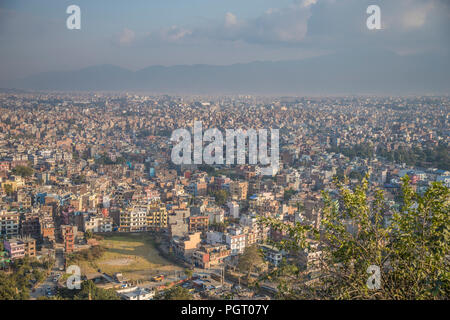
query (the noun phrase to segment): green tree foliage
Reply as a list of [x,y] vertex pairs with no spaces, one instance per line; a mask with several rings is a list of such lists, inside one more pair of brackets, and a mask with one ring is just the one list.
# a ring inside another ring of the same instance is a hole
[[184,272],[188,279],[192,278],[193,274],[193,270],[191,269],[186,268],[184,271]]
[[126,162],[125,158],[121,157],[119,157],[114,161],[105,153],[104,153],[99,156],[99,157],[95,159],[95,163],[99,165],[110,165],[125,164]]
[[74,263],[77,261],[91,261],[96,260],[102,257],[106,250],[105,247],[101,246],[102,245],[98,245],[87,249],[81,250],[77,252],[73,253],[68,256],[68,260],[70,263]]
[[190,294],[188,289],[179,286],[175,286],[175,287],[165,291],[161,298],[164,300],[192,300],[192,295]]
[[[385,223],[387,209],[382,191],[369,192],[367,179],[352,190],[346,183],[336,182],[339,192],[339,198],[333,199],[324,192],[324,205],[321,229],[298,223],[294,226],[288,225],[274,219],[262,219],[274,229],[285,231],[290,238],[277,245],[294,253],[307,251],[320,253],[316,267],[304,272],[294,263],[285,264],[272,275],[279,282],[280,298],[341,299],[448,299],[450,292],[450,270],[449,266],[450,226],[450,196],[449,189],[439,183],[433,183],[422,197],[413,191],[409,184],[409,177],[403,179],[403,205],[400,211],[393,214],[390,223]],[[380,267],[381,287],[377,289],[369,289],[367,282],[370,276],[367,269],[372,265]]]
[[206,172],[210,175],[214,175],[216,170],[215,169],[215,168],[209,165],[204,164],[199,166],[199,170]]
[[33,169],[27,166],[23,166],[19,165],[12,169],[12,173],[15,175],[17,175],[23,177],[29,177],[33,175]]
[[11,265],[11,273],[0,271],[0,300],[26,300],[30,297],[29,293],[34,283],[43,281],[45,278],[45,265],[37,260],[32,260],[27,257],[13,261]]
[[45,280],[46,276],[45,272],[42,271],[38,269],[33,269],[33,275],[37,283],[40,283]]
[[21,297],[30,293],[23,292],[25,293],[22,295],[22,292],[26,290],[27,289],[21,288],[20,287],[21,291],[16,285],[16,282],[14,278],[7,275],[3,272],[0,272],[0,300],[17,300],[24,299]]
[[83,175],[73,175],[71,178],[73,184],[78,185],[79,185],[83,184],[87,182],[86,177]]
[[221,190],[214,192],[214,194],[215,200],[218,205],[224,205],[229,196],[227,191],[225,190]]
[[[450,170],[450,147],[442,143],[437,146],[424,149],[415,146],[413,147],[400,147],[397,149],[388,151],[385,147],[379,146],[376,150],[376,155],[384,158],[391,162],[400,163],[405,163],[412,166],[432,167],[436,167],[443,170]],[[344,155],[352,159],[356,157],[371,159],[375,156],[374,147],[369,144],[358,144],[351,147],[334,147],[327,150],[330,152],[342,153]]]
[[54,258],[49,257],[44,260],[43,259],[42,266],[43,268],[49,271],[52,269],[55,264],[55,262],[56,262]]
[[284,199],[287,203],[289,201],[296,192],[295,190],[291,189],[286,189],[284,192]]
[[374,147],[369,144],[366,143],[362,144],[357,144],[351,147],[334,147],[328,150],[331,152],[341,153],[346,156],[350,158],[355,158],[355,157],[372,159],[374,156]]
[[4,190],[7,195],[10,196],[13,194],[13,189],[11,184],[5,184],[4,186]]
[[81,290],[75,290],[77,289],[72,290],[67,288],[62,288],[58,289],[57,297],[58,299],[81,300],[119,300],[120,298],[116,292],[112,289],[103,289],[96,286],[91,280],[81,282]]
[[87,240],[92,238],[93,236],[93,234],[91,230],[89,230],[85,232],[85,239],[87,239]]
[[251,245],[253,246],[246,247],[243,254],[239,257],[238,266],[239,271],[248,273],[247,274],[247,278],[250,278],[251,272],[255,270],[255,268],[263,264],[264,263],[263,256],[261,251],[258,247],[257,245]]
[[364,176],[360,171],[354,170],[350,172],[349,177],[351,179],[358,179],[356,180],[361,181],[364,177]]

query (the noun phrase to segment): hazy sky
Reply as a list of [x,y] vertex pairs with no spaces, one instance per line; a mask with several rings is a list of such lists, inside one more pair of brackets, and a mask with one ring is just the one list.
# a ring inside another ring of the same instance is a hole
[[[416,54],[438,54],[450,57],[450,0],[212,0],[0,0],[0,81],[19,78],[43,71],[70,70],[100,64],[112,64],[134,70],[152,65],[213,64],[221,65],[262,60],[293,60],[345,50],[367,49],[374,50],[390,50],[403,55]],[[366,8],[371,4],[378,4],[381,9],[382,30],[371,31],[366,28]],[[67,30],[66,25],[66,9],[71,3],[81,7],[81,30]]]

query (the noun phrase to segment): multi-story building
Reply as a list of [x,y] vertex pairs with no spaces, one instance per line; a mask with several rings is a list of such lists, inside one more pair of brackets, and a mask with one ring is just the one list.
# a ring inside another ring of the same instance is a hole
[[248,182],[244,181],[232,181],[229,186],[230,194],[232,199],[235,200],[243,200],[247,199],[248,186]]
[[190,217],[189,218],[189,232],[206,231],[208,230],[209,222],[209,216],[192,216]]
[[259,239],[258,237],[258,233],[254,232],[250,230],[246,230],[249,232],[245,233],[246,237],[246,247],[251,246],[253,244],[257,243]]
[[191,258],[193,254],[198,248],[201,242],[201,237],[200,239],[201,232],[195,232],[197,233],[190,234],[184,237],[180,238],[176,237],[172,239],[172,243],[174,250],[175,254],[179,256],[179,257],[183,257],[186,261],[190,261]]
[[41,237],[44,242],[55,242],[55,229],[53,221],[48,219],[41,219],[40,217],[40,227]]
[[20,234],[23,236],[29,236],[35,238],[39,238],[40,234],[40,221],[38,212],[33,210],[32,212],[27,212],[22,215],[21,224],[21,229]]
[[192,257],[192,261],[196,266],[200,268],[207,269],[221,264],[226,258],[230,256],[231,250],[225,245],[217,245],[213,246],[209,245],[204,245],[198,250],[193,253]]
[[264,244],[259,246],[262,250],[264,255],[265,260],[269,262],[272,266],[278,267],[282,261],[283,255],[282,250],[281,252],[278,248],[268,245]]
[[36,240],[32,238],[28,237],[24,238],[20,240],[25,244],[25,255],[31,257],[35,257],[36,255]]
[[153,201],[149,204],[148,208],[147,219],[147,225],[149,229],[154,230],[159,230],[163,228],[167,228],[168,224],[168,216],[166,208],[164,204],[163,204],[159,201]]
[[136,205],[131,208],[128,208],[121,213],[120,218],[120,224],[119,231],[124,232],[138,232],[147,231],[147,205]]
[[0,211],[0,236],[5,236],[8,238],[17,237],[19,234],[19,227],[20,217],[19,213],[15,212]]
[[238,219],[239,217],[239,205],[238,203],[234,201],[231,201],[227,203],[227,205],[229,209],[229,215],[234,219]]
[[25,255],[25,244],[17,239],[14,239],[16,238],[5,241],[4,242],[4,247],[5,249],[9,254],[12,260],[20,259],[24,257]]
[[26,256],[32,257],[36,256],[36,241],[31,238],[12,238],[12,239],[4,241],[4,248],[9,254],[12,260],[20,259]]
[[196,197],[199,196],[206,196],[207,194],[207,183],[203,182],[192,182],[186,187],[186,191],[190,194]]
[[131,288],[128,288],[117,291],[123,300],[150,300],[154,297],[156,293],[155,290],[147,289],[149,288],[129,287]]
[[190,211],[187,209],[176,209],[178,210],[173,210],[173,212],[168,215],[168,227],[169,235],[172,237],[182,237],[186,235],[187,234],[189,230],[189,226],[188,222],[190,214]]
[[112,232],[113,228],[113,219],[110,217],[106,217],[102,215],[85,215],[84,218],[84,231],[91,231],[97,233]]
[[30,208],[32,204],[32,199],[31,195],[27,192],[23,191],[18,191],[17,194],[17,201],[22,208]]
[[11,163],[7,161],[1,161],[0,164],[0,171],[9,171],[11,167]]
[[77,228],[73,226],[65,225],[66,226],[61,226],[61,230],[64,242],[65,253],[72,253],[74,250],[75,246],[75,235],[77,232]]
[[231,255],[235,255],[242,254],[244,251],[246,244],[246,235],[242,233],[240,229],[235,229],[233,230],[229,230],[232,232],[225,234],[225,242],[231,250]]
[[224,235],[222,232],[212,231],[208,231],[206,234],[206,242],[209,244],[213,245],[220,244],[224,243]]

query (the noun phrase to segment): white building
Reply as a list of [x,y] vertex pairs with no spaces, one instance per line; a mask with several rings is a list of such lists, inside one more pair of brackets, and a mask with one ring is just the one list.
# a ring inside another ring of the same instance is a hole
[[84,230],[87,231],[91,231],[95,233],[97,233],[112,232],[113,228],[113,219],[109,217],[105,217],[100,215],[96,216],[85,216],[84,225]]
[[246,235],[239,229],[232,229],[230,233],[226,234],[225,235],[225,242],[229,247],[231,251],[231,255],[243,254],[246,244]]
[[261,248],[264,254],[264,257],[266,261],[267,261],[274,266],[277,267],[281,264],[283,256],[283,253],[277,248],[273,246],[267,245],[261,245]]
[[134,287],[130,287],[132,288],[121,289],[123,290],[118,290],[117,292],[121,297],[122,299],[127,300],[152,300],[155,295],[155,291],[146,288]]
[[207,213],[209,218],[209,224],[217,224],[224,223],[224,211],[221,209],[217,209],[219,210],[210,211]]
[[206,241],[207,243],[212,245],[221,244],[223,243],[223,234],[222,232],[210,231],[206,233]]
[[229,209],[229,215],[235,219],[238,219],[239,217],[239,205],[238,203],[234,201],[231,201],[227,203],[227,205]]

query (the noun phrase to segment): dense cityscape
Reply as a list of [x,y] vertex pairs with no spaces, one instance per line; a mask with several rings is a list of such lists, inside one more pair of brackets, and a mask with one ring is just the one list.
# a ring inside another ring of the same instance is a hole
[[[423,196],[434,182],[450,188],[449,123],[450,100],[448,96],[392,97],[349,96],[337,97],[179,96],[107,93],[36,93],[5,91],[0,96],[0,232],[2,239],[0,250],[0,299],[114,299],[137,300],[164,299],[278,299],[283,288],[273,274],[287,264],[294,265],[303,277],[300,285],[308,285],[321,275],[319,263],[326,242],[319,238],[308,237],[309,246],[291,250],[282,246],[294,236],[291,232],[276,227],[277,221],[286,226],[305,226],[320,230],[326,228],[324,191],[334,199],[339,197],[339,181],[353,188],[367,181],[367,196],[373,201],[377,190],[383,190],[384,202],[381,226],[388,227],[393,217],[403,207],[402,179],[408,176],[411,190]],[[202,164],[175,165],[171,159],[171,133],[178,128],[192,129],[194,121],[202,121],[204,128],[233,129],[280,129],[280,168],[271,176],[263,176],[259,165]],[[351,235],[363,228],[350,217],[343,222]],[[443,210],[448,219],[448,188]],[[78,270],[81,280],[71,280]],[[71,291],[78,281],[81,287]]]

